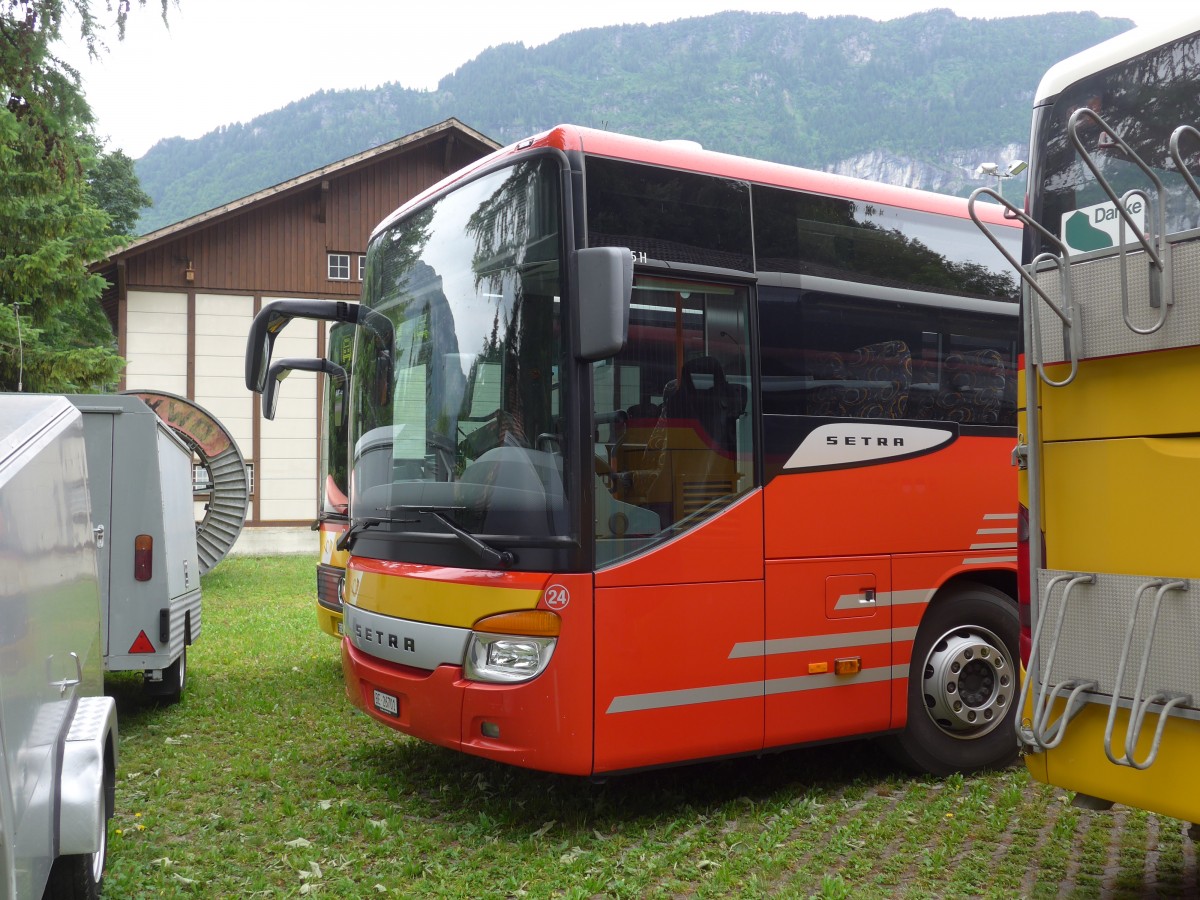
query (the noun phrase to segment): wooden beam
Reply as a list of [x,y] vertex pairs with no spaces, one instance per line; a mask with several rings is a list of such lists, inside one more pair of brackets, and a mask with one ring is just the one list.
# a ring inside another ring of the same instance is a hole
[[327,202],[330,189],[330,184],[328,180],[322,180],[319,187],[317,221],[322,224],[326,224],[327,206]]

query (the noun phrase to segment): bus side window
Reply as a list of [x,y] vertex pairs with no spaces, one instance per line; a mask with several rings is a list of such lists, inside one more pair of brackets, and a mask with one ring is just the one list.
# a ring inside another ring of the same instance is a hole
[[912,373],[911,353],[906,342],[899,340],[889,340],[866,345],[847,353],[834,352],[826,354],[820,365],[813,366],[811,374],[815,385],[809,393],[807,413],[811,415],[840,417],[897,419],[906,417]]
[[761,286],[759,293],[762,340],[763,413],[773,415],[952,421],[963,424],[1013,426],[1015,422],[1016,316],[960,308],[951,297],[943,308],[928,305],[927,295],[906,303],[838,294]]
[[760,324],[762,339],[763,414],[880,419],[908,419],[909,399],[913,379],[913,336],[921,332],[897,304],[864,300],[854,297],[789,289],[762,287],[760,291]]

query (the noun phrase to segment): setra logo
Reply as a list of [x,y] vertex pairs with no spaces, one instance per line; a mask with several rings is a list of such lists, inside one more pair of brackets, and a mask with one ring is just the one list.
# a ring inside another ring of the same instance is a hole
[[814,471],[877,464],[910,458],[939,450],[953,442],[958,433],[941,421],[927,425],[856,421],[822,423],[809,432],[784,465],[784,469],[790,471],[807,470]]

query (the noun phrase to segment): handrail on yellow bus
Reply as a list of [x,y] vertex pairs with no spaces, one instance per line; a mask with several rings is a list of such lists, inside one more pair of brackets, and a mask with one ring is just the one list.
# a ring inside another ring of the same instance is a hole
[[[1164,729],[1171,709],[1183,703],[1191,705],[1192,699],[1189,694],[1162,691],[1143,698],[1142,694],[1148,668],[1155,631],[1163,598],[1170,591],[1187,592],[1188,581],[1156,579],[1140,585],[1135,594],[1130,621],[1118,667],[1105,731],[1104,744],[1105,752],[1111,762],[1141,770],[1148,768],[1157,758]],[[1141,602],[1146,591],[1157,588],[1147,637],[1143,652],[1125,736],[1125,755],[1117,758],[1112,749],[1113,730],[1120,699],[1120,692]],[[1153,702],[1162,704],[1151,748],[1145,759],[1140,762],[1134,759],[1136,746],[1140,739],[1146,713]]]
[[[975,224],[1013,267],[1027,286],[1040,296],[1062,322],[1066,340],[1067,356],[1071,366],[1068,376],[1063,381],[1055,381],[1049,378],[1034,357],[1035,352],[1040,353],[1040,330],[1037,317],[1031,308],[1026,310],[1033,333],[1032,345],[1027,350],[1041,380],[1050,387],[1064,387],[1073,381],[1078,371],[1081,343],[1078,313],[1072,301],[1070,281],[1070,252],[1066,245],[1042,225],[990,187],[981,187],[972,192],[968,200],[968,212]],[[977,200],[983,196],[990,197],[1004,207],[1006,218],[1017,219],[1025,227],[1034,229],[1059,250],[1059,256],[1046,252],[1035,257],[1027,268],[1020,263],[981,220],[976,211]],[[1059,306],[1032,275],[1043,262],[1052,262],[1058,270],[1063,306]]]

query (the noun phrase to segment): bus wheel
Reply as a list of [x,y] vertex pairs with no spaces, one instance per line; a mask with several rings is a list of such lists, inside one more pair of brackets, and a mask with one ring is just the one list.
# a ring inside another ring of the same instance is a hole
[[160,682],[144,681],[144,687],[146,695],[158,703],[165,705],[179,703],[186,683],[187,667],[187,651],[186,646],[179,656],[167,667],[162,672],[162,678]]
[[936,775],[1005,767],[1016,759],[1018,746],[1013,730],[1013,716],[1018,697],[1020,672],[1017,668],[1019,628],[1016,604],[1002,592],[988,586],[970,583],[957,586],[928,610],[918,630],[910,664],[907,723],[903,731],[887,740],[891,754],[906,767]]

